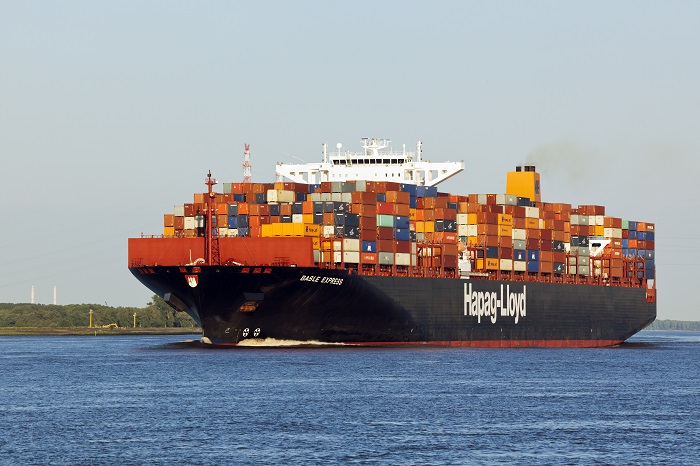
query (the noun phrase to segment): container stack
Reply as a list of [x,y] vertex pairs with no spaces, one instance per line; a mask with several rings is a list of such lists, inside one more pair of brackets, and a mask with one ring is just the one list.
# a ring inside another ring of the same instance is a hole
[[[458,276],[460,253],[466,249],[463,259],[470,261],[472,272],[480,272],[496,278],[524,276],[548,279],[552,277],[581,277],[601,280],[654,279],[654,224],[626,220],[606,215],[604,206],[582,205],[575,208],[569,204],[540,202],[509,194],[476,194],[457,196],[438,192],[436,188],[391,182],[356,181],[352,182],[326,182],[315,185],[296,183],[224,183],[224,192],[215,194],[212,233],[219,237],[312,237],[315,263],[324,267],[347,267],[390,274],[413,274],[443,276]],[[206,195],[196,194],[193,203],[175,206],[173,213],[164,215],[164,237],[204,237],[206,225]]]

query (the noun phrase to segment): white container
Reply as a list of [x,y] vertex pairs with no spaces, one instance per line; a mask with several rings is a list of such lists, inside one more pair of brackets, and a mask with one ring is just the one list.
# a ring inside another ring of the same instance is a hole
[[294,191],[284,190],[271,189],[267,191],[267,203],[293,203],[295,200],[295,195]]
[[237,237],[238,235],[238,229],[228,229],[227,236],[230,237]]
[[411,254],[407,253],[395,253],[395,265],[408,266],[412,265],[411,264]]
[[333,243],[332,247],[334,252],[341,252],[342,250],[342,241],[340,240],[334,240]]
[[308,200],[315,202],[321,202],[321,193],[310,193],[307,197]]
[[359,263],[360,255],[360,253],[356,251],[344,251],[343,254],[343,262],[348,263],[355,263],[353,264]]
[[192,230],[196,228],[195,218],[190,216],[186,217],[184,217],[184,229],[188,230]]
[[324,225],[322,228],[321,235],[325,237],[331,237],[335,236],[335,227],[332,225]]
[[513,261],[513,270],[516,271],[521,272],[525,272],[526,270],[526,262],[524,261],[519,261],[515,260],[517,261]]
[[184,205],[175,205],[174,208],[174,216],[177,217],[184,217]]
[[481,205],[486,205],[487,203],[487,195],[485,194],[478,194],[477,197],[477,203]]
[[348,251],[359,252],[360,250],[360,240],[358,239],[352,239],[346,238],[342,240],[342,243],[343,251]]
[[458,213],[456,217],[457,224],[460,225],[467,225],[468,223],[468,214],[462,213]]
[[513,228],[512,231],[512,239],[515,240],[519,240],[526,241],[527,237],[526,234],[526,229],[519,229]]
[[595,218],[595,225],[598,226],[604,226],[604,222],[605,216],[601,215],[596,215]]
[[[500,270],[511,271],[513,270],[513,262],[515,262],[511,259],[500,259],[500,263],[499,266]],[[524,265],[524,261],[519,261],[523,262]]]
[[292,223],[304,223],[303,220],[303,214],[292,214]]
[[539,218],[539,208],[535,207],[527,207],[526,205],[525,210],[525,217],[528,218]]

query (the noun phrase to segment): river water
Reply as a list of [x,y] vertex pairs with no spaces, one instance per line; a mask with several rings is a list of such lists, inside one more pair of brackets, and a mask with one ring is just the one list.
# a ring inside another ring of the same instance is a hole
[[243,348],[216,350],[182,342],[187,336],[0,337],[0,464],[400,464],[697,464],[700,454],[700,332],[642,332],[620,347],[593,349],[348,348]]

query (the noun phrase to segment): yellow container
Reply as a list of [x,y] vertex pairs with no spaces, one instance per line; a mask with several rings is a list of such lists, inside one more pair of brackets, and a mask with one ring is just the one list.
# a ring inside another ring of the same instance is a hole
[[498,259],[486,258],[486,270],[498,270],[500,265]]
[[[305,236],[306,226],[307,225],[302,224],[298,223],[300,224],[291,224],[292,226],[292,231],[291,236],[300,237],[301,237]],[[316,227],[320,229],[319,225],[315,225]]]
[[416,230],[414,230],[418,233],[424,233],[425,231],[425,222],[423,221],[416,221]]
[[172,226],[165,226],[164,229],[163,235],[167,237],[171,237],[174,236],[175,232],[175,228]]
[[512,235],[512,227],[507,225],[499,225],[498,230],[498,236],[511,237]]
[[478,223],[478,219],[477,221],[478,215],[475,213],[469,213],[468,216],[468,224],[469,224],[473,225]]
[[274,224],[264,224],[262,225],[261,226],[261,236],[264,237],[270,237],[274,236],[273,232],[273,228]]
[[503,225],[512,226],[513,224],[513,219],[512,215],[508,214],[499,214],[498,217],[498,223],[499,225]]
[[312,240],[312,248],[315,250],[320,250],[320,238],[316,237],[313,237]]
[[272,236],[278,237],[283,236],[284,236],[284,228],[283,228],[285,224],[279,223],[273,223],[272,225],[271,223],[272,229]]
[[314,220],[314,215],[312,214],[302,214],[303,216],[303,223],[306,224],[313,224]]
[[315,237],[319,237],[320,235],[320,226],[316,224],[310,223],[312,224],[305,223],[304,225],[300,224],[303,228],[303,236]]
[[434,222],[432,221],[428,221],[424,222],[424,232],[427,233],[433,233],[434,231]]

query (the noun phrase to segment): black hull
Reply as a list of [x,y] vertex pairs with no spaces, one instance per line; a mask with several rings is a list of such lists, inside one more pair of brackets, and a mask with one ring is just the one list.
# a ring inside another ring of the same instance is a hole
[[290,341],[373,345],[392,344],[419,344],[469,346],[607,346],[619,344],[651,323],[656,318],[656,304],[647,302],[645,289],[639,288],[552,283],[367,276],[349,274],[344,270],[286,267],[163,267],[131,268],[132,272],[141,282],[176,308],[189,313],[202,325],[204,341],[217,345],[236,345],[251,338]]

